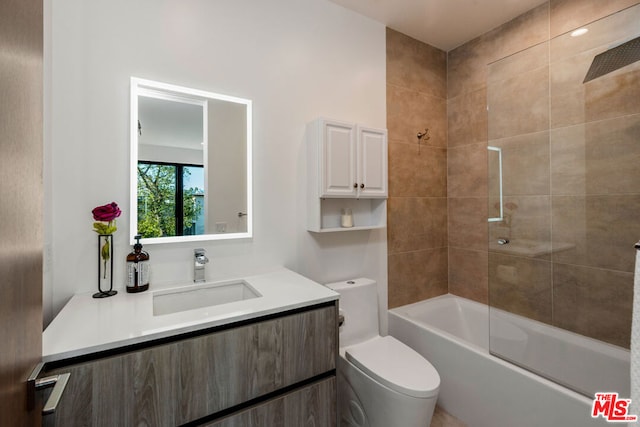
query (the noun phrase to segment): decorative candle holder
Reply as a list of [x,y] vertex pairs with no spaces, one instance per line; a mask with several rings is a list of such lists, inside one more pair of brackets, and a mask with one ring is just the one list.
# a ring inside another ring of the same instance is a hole
[[346,228],[350,228],[354,226],[353,219],[352,210],[349,208],[345,208],[341,210],[341,227]]
[[99,292],[93,294],[93,298],[106,298],[117,294],[117,291],[113,290],[113,258],[114,260],[113,238],[113,234],[98,234],[98,288]]

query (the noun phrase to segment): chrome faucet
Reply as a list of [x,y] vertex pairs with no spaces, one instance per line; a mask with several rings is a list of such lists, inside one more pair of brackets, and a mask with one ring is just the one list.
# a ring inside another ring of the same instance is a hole
[[206,252],[204,248],[194,249],[194,283],[198,283],[205,282],[205,266],[209,261],[205,254]]

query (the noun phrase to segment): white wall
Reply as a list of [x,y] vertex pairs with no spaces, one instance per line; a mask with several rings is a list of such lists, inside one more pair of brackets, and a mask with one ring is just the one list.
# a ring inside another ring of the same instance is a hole
[[[377,279],[381,286],[382,304],[386,306],[386,231],[336,233],[325,236],[315,236],[304,230],[305,171],[303,141],[305,124],[320,115],[385,128],[385,27],[324,0],[135,0],[86,1],[63,0],[50,3],[50,38],[44,42],[50,50],[45,103],[50,129],[46,129],[45,187],[51,191],[45,222],[46,249],[45,312],[49,316],[58,312],[73,293],[96,289],[97,244],[90,213],[93,207],[116,200],[124,210],[115,236],[116,278],[124,276],[125,257],[128,252],[129,148],[129,77],[134,76],[252,99],[254,103],[254,239],[203,243],[211,259],[207,273],[210,279],[241,275],[283,265],[322,283],[362,275]],[[192,279],[191,254],[196,244],[158,244],[145,247],[151,254],[152,283]]]
[[225,223],[227,233],[242,232],[247,232],[247,217],[238,217],[239,212],[247,212],[247,175],[246,170],[247,148],[247,106],[243,104],[235,104],[223,101],[209,100],[208,105],[208,127],[207,168],[208,172],[206,193],[206,233],[218,233],[216,223]]

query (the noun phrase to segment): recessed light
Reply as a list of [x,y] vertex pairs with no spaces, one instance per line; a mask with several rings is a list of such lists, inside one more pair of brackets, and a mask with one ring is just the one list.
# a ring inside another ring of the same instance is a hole
[[579,28],[570,33],[572,37],[577,37],[586,34],[589,30],[586,28]]

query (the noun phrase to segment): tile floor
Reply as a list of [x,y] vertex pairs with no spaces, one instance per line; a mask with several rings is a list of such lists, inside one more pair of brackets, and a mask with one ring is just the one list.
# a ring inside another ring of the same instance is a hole
[[436,407],[430,427],[467,427],[467,425],[450,414],[438,406]]

